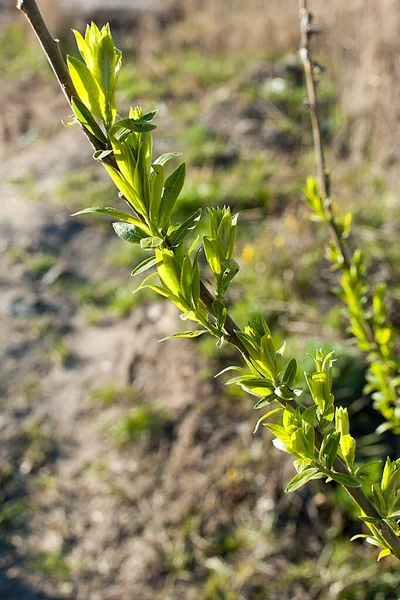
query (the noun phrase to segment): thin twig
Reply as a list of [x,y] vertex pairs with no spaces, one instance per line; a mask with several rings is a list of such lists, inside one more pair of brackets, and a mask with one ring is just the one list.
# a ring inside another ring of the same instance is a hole
[[308,96],[308,107],[310,114],[315,152],[316,164],[321,191],[323,198],[326,202],[326,208],[329,218],[329,226],[331,230],[331,234],[343,257],[343,264],[349,270],[351,263],[347,249],[341,240],[337,224],[329,202],[331,187],[330,175],[326,165],[324,149],[319,118],[318,111],[318,101],[316,87],[316,82],[314,76],[314,67],[310,47],[310,41],[313,35],[319,33],[319,30],[315,29],[312,24],[312,14],[308,11],[307,4],[307,0],[299,0],[300,14],[300,23],[301,45],[299,52],[303,65],[305,74]]
[[[79,97],[72,81],[57,40],[53,39],[42,17],[35,0],[17,0],[16,7],[22,11],[33,29],[47,59],[70,106],[72,97]],[[103,145],[91,132],[81,125],[83,130],[94,150],[100,150],[105,149]]]
[[[236,331],[240,330],[239,326],[238,326],[228,313],[225,320],[224,328],[228,335],[227,341],[237,347],[240,351],[240,352],[246,356],[248,355],[247,351],[242,343],[236,335]],[[203,282],[200,282],[200,298],[202,302],[206,307],[211,314],[213,314],[212,305],[215,299],[214,297]]]
[[[341,238],[335,216],[332,209],[330,200],[331,184],[329,171],[326,166],[324,148],[321,132],[318,111],[318,103],[312,56],[310,49],[310,41],[313,35],[321,33],[319,29],[314,28],[312,24],[313,18],[312,14],[307,10],[307,0],[299,0],[300,12],[300,20],[301,46],[299,52],[304,68],[308,94],[308,106],[310,113],[317,169],[321,187],[321,191],[323,198],[326,202],[325,211],[328,217],[327,223],[334,242],[341,254],[343,261],[343,268],[349,271],[351,266],[351,261],[347,247]],[[378,355],[382,354],[379,346],[376,342],[374,333],[369,322],[364,318],[365,329],[368,338]]]
[[[331,184],[329,172],[326,167],[325,157],[318,112],[318,103],[313,63],[310,48],[310,41],[313,35],[320,32],[312,26],[313,16],[308,10],[307,0],[299,0],[301,41],[300,54],[304,69],[308,95],[308,106],[310,113],[317,169],[323,198],[326,202],[326,210],[328,211],[331,234],[343,257],[343,267],[350,270],[351,262],[347,250],[340,237],[336,221],[329,202],[331,189]],[[361,488],[348,487],[344,486],[365,515],[381,521],[375,526],[391,548],[395,556],[400,560],[400,539],[386,523],[382,521],[382,517]],[[348,470],[342,460],[337,458],[334,464],[335,470],[344,474],[348,474]],[[369,328],[368,333],[370,338],[374,342],[373,332]]]
[[[360,508],[365,515],[378,520],[375,526],[381,535],[385,540],[391,549],[394,555],[400,560],[400,537],[398,537],[387,523],[383,521],[382,516],[363,491],[362,488],[350,487],[344,486],[349,494]],[[348,474],[348,470],[343,462],[340,458],[336,458],[334,462],[334,467],[337,472],[345,474]]]

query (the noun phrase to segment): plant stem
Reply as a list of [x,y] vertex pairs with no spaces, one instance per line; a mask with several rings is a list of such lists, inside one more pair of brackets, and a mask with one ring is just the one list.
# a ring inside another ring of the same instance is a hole
[[[305,74],[308,96],[308,105],[311,121],[318,177],[320,181],[321,191],[324,201],[329,200],[331,188],[330,174],[326,167],[325,155],[318,112],[318,103],[313,64],[310,48],[310,40],[313,35],[320,32],[312,26],[312,14],[308,11],[307,4],[307,0],[299,0],[300,14],[300,22],[301,44],[299,53],[303,64]],[[328,215],[328,224],[335,243],[340,250],[343,258],[343,265],[349,270],[351,263],[347,249],[340,238],[339,232],[335,218],[328,201],[326,203],[326,211]]]
[[[241,353],[247,356],[247,351],[242,343],[236,335],[236,331],[240,331],[239,327],[231,317],[229,314],[227,314],[225,323],[224,328],[228,334],[227,341],[235,346],[239,349]],[[203,282],[200,282],[200,298],[202,302],[209,312],[213,315],[212,306],[215,299],[212,293],[208,289]]]
[[[396,558],[400,560],[400,539],[390,527],[389,525],[382,520],[382,516],[366,495],[361,488],[350,487],[344,486],[348,493],[366,516],[379,520],[379,523],[374,524],[377,529],[388,545]],[[335,470],[340,473],[349,474],[348,470],[340,458],[336,458],[334,464]]]
[[[16,7],[23,12],[35,33],[62,90],[70,106],[72,96],[78,97],[78,96],[70,76],[65,62],[60,50],[58,40],[53,39],[42,17],[35,0],[17,0]],[[99,150],[103,149],[103,145],[91,132],[81,125],[83,130],[94,150]]]
[[[50,34],[43,20],[35,0],[17,0],[17,6],[25,15],[36,35],[64,93],[69,103],[73,95],[77,95],[57,43]],[[360,488],[345,488],[366,515],[381,520],[381,516],[365,494]],[[383,537],[392,550],[394,555],[400,560],[400,540],[389,527],[383,522],[377,527]],[[228,341],[238,348],[242,354],[247,355],[246,351],[236,334],[239,328],[228,314],[226,321],[225,328],[229,336]],[[212,312],[213,295],[201,281],[200,292],[201,300],[207,309]],[[93,147],[97,150],[102,150],[106,147],[85,129],[83,130]],[[321,169],[322,177],[321,182],[325,181],[325,190],[330,191],[326,186],[325,174],[322,146],[319,134]],[[338,458],[335,463],[335,469],[339,472],[349,473],[345,467]],[[312,85],[315,100],[315,87],[312,72],[311,63],[309,59],[307,50],[307,59],[310,64]],[[319,126],[316,108],[316,103],[314,103],[315,122],[319,133]],[[306,10],[306,0],[301,0],[304,10]],[[306,36],[308,43],[308,32]]]
[[[312,15],[308,10],[308,0],[299,0],[301,41],[300,54],[304,69],[308,95],[308,106],[310,113],[317,169],[320,182],[322,196],[325,201],[329,201],[331,189],[330,174],[326,167],[325,156],[318,112],[318,101],[314,76],[313,63],[310,50],[310,37],[320,32],[312,26]],[[381,521],[376,526],[395,556],[400,560],[400,539],[388,525],[382,521],[382,517],[361,488],[348,487],[344,486],[347,491],[365,515]],[[350,270],[351,263],[346,246],[342,242],[330,203],[326,202],[326,210],[329,218],[328,222],[333,240],[339,249],[343,258],[343,268]],[[337,458],[334,463],[335,470],[344,474],[350,474],[342,460]],[[379,350],[369,323],[365,319],[365,324],[369,338],[374,345]]]
[[[347,247],[343,242],[340,236],[338,226],[330,202],[331,183],[329,171],[326,166],[324,147],[322,137],[318,112],[318,102],[312,57],[310,47],[310,41],[313,35],[319,34],[320,30],[313,27],[313,15],[308,11],[308,0],[299,0],[301,45],[299,52],[303,64],[308,94],[308,106],[310,114],[317,170],[321,188],[322,197],[326,201],[325,212],[328,218],[327,223],[332,237],[343,258],[342,269],[349,271],[351,267],[351,261]],[[362,318],[368,339],[380,359],[385,363],[385,359],[382,355],[380,347],[376,341],[374,332],[371,325],[365,317],[365,312],[362,310]]]

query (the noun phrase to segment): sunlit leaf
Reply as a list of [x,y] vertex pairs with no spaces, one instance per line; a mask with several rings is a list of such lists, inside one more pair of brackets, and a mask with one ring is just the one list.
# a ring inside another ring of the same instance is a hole
[[132,224],[136,226],[148,235],[150,235],[150,231],[147,226],[138,219],[131,215],[123,211],[109,207],[89,207],[72,214],[71,216],[76,216],[80,215],[93,213],[102,214],[125,221]]
[[206,329],[200,330],[201,329],[197,330],[185,331],[175,333],[160,340],[158,341],[162,342],[170,339],[183,338],[195,338],[208,332],[207,331]]
[[140,275],[141,274],[147,270],[151,268],[157,264],[157,258],[152,256],[143,261],[132,270],[131,275],[132,276]]
[[196,228],[197,225],[200,220],[202,212],[201,208],[189,217],[170,235],[172,245],[177,246],[182,243],[188,233]]
[[295,491],[304,485],[311,480],[323,478],[324,474],[320,472],[315,468],[309,468],[299,473],[290,481],[285,490],[285,493],[289,493]]
[[254,430],[253,433],[254,434],[256,433],[258,429],[260,424],[269,417],[273,414],[280,412],[283,410],[283,407],[279,407],[270,411],[261,417],[257,422]]
[[71,56],[67,56],[67,61],[69,72],[75,88],[80,99],[88,108],[93,115],[100,119],[102,118],[101,103],[101,99],[103,93],[99,85],[85,64],[79,60]]
[[140,230],[137,226],[130,223],[117,222],[112,225],[115,232],[118,236],[125,241],[135,244],[140,244],[143,239],[147,239],[147,234]]
[[99,140],[104,144],[107,144],[107,139],[93,116],[89,110],[79,98],[73,97],[71,99],[71,103],[74,113],[81,124],[95,136]]
[[378,562],[383,558],[390,555],[391,554],[391,550],[388,548],[382,549],[378,556],[377,560]]
[[165,227],[169,220],[176,201],[183,187],[184,181],[185,181],[186,167],[185,163],[183,163],[165,180],[164,189],[160,205],[160,215],[159,222],[161,227]]

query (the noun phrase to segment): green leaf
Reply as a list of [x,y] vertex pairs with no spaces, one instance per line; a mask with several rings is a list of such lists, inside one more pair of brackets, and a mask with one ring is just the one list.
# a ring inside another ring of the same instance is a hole
[[386,460],[382,474],[381,483],[382,490],[386,490],[389,484],[390,479],[395,469],[395,463],[392,463],[392,462],[389,457]]
[[181,155],[183,153],[177,152],[173,152],[171,153],[166,153],[157,158],[152,164],[155,165],[161,165],[163,166],[170,160]]
[[241,375],[249,375],[249,372],[245,369],[241,367],[235,366],[229,366],[220,371],[213,377],[216,378],[225,373],[231,371],[237,371],[241,373],[243,374]]
[[152,189],[151,192],[150,213],[150,217],[153,223],[157,226],[159,223],[159,210],[164,181],[164,169],[162,165],[156,164],[158,165],[153,164],[153,172],[150,176],[151,180],[151,185]]
[[313,445],[306,434],[305,430],[299,428],[291,433],[291,443],[293,450],[295,454],[303,458],[313,458]]
[[323,443],[321,447],[322,454],[325,459],[326,468],[331,469],[335,460],[339,446],[340,440],[340,432],[333,432]]
[[279,407],[270,411],[261,417],[257,422],[254,430],[253,433],[254,434],[256,433],[258,429],[260,424],[266,419],[272,415],[282,411],[283,409],[283,407]]
[[118,218],[122,221],[130,223],[136,226],[149,236],[150,232],[148,227],[138,219],[131,215],[123,211],[109,207],[89,207],[91,208],[86,208],[72,214],[71,216],[76,216],[86,214],[95,213],[100,214],[104,214],[113,218]]
[[[279,450],[285,452],[289,454],[292,454],[292,450],[291,447],[286,444],[281,440],[277,438],[276,438],[272,440],[272,444]],[[266,427],[265,423],[264,426],[265,427]]]
[[382,461],[380,460],[378,461],[371,461],[362,465],[361,465],[355,470],[354,475],[357,477],[363,473],[363,471],[369,470],[367,469],[371,467],[371,466],[381,464]]
[[149,112],[141,115],[140,117],[136,119],[136,122],[140,124],[144,124],[149,123],[153,120],[157,113],[158,112],[156,108],[155,110]]
[[[156,277],[157,273],[158,272],[154,272],[150,274],[149,274],[131,294],[135,294],[142,289],[147,288],[154,289],[152,288],[157,288],[158,286],[149,285],[148,282]],[[167,297],[167,293],[163,293],[164,296]],[[162,288],[160,288],[163,292]]]
[[286,433],[285,429],[280,425],[272,423],[272,424],[267,423],[269,424],[265,424],[265,427],[279,439],[289,448],[291,448],[291,440],[290,436]]
[[200,208],[193,214],[184,221],[170,236],[172,245],[175,247],[179,245],[185,239],[186,235],[196,227],[201,218],[202,213],[202,209]]
[[312,466],[313,460],[308,458],[301,458],[294,461],[294,466],[298,474],[302,472],[311,466]]
[[185,331],[175,333],[160,340],[158,341],[161,342],[171,339],[182,338],[194,338],[198,337],[203,334],[209,332],[205,329],[201,329],[197,330]]
[[361,483],[354,477],[346,474],[338,473],[335,471],[329,470],[329,477],[333,480],[339,483],[344,486],[351,487],[361,487]]
[[378,556],[377,560],[378,562],[383,558],[390,555],[391,554],[391,550],[388,548],[382,549]]
[[280,398],[284,400],[289,400],[287,401],[293,400],[294,396],[294,393],[285,386],[287,385],[280,385],[274,389],[274,393]]
[[384,472],[382,478],[382,489],[387,505],[391,506],[397,495],[400,491],[400,465],[396,461],[390,462],[390,459],[388,458],[385,465]]
[[87,44],[91,47],[95,47],[100,37],[100,31],[96,24],[93,22],[91,22],[90,27],[88,24],[87,26],[85,34],[85,40]]
[[134,182],[135,183],[134,187],[140,192],[141,190],[141,196],[149,214],[150,204],[150,191],[149,178],[152,146],[151,135],[145,134],[141,136],[139,148],[140,148],[137,163]]
[[106,145],[107,143],[107,139],[104,134],[100,127],[97,123],[95,119],[89,110],[82,101],[78,98],[73,96],[71,99],[71,104],[75,115],[82,125],[88,130],[99,140]]
[[128,223],[120,222],[116,222],[112,224],[112,225],[115,232],[120,238],[128,242],[135,244],[141,244],[142,239],[147,239],[147,235],[136,226],[132,224]]
[[253,342],[250,336],[239,330],[236,330],[235,333],[246,349],[256,369],[263,374],[270,376],[270,374],[261,363],[259,359],[259,350]]
[[231,257],[233,252],[236,238],[237,226],[238,214],[235,214],[235,215],[231,217],[231,228],[229,236],[228,248],[227,253],[229,257]]
[[74,33],[78,49],[88,68],[92,71],[94,65],[92,52],[90,47],[85,40],[79,31],[72,29],[73,34]]
[[[267,395],[263,397],[254,405],[254,409],[258,410],[258,409],[262,408],[277,399],[274,393]],[[267,414],[271,414],[273,413],[269,413]],[[281,410],[281,407],[280,409],[277,410]],[[272,412],[276,412],[276,409],[275,411]]]
[[136,212],[142,215],[142,216],[146,215],[146,210],[144,205],[141,199],[137,193],[131,185],[127,181],[119,171],[113,167],[105,163],[102,163],[108,172],[111,178],[117,187],[119,191],[123,194],[127,201],[132,205]]
[[[199,269],[198,258],[200,250],[198,250],[195,255],[192,267],[192,294],[193,302],[196,308],[198,308],[200,304],[200,274]],[[190,255],[190,250],[187,254]]]
[[259,378],[246,378],[239,384],[244,390],[253,395],[265,397],[266,393],[268,392],[273,395],[276,400],[276,395],[274,392],[274,386],[273,382]]
[[217,232],[217,238],[220,243],[224,253],[226,259],[230,259],[229,252],[229,239],[232,226],[232,218],[229,209],[224,214],[219,224]]
[[162,263],[158,267],[158,271],[162,282],[168,290],[170,290],[175,296],[179,297],[180,293],[180,272],[179,265],[175,256],[171,256],[171,254],[167,251],[162,252]]
[[371,492],[374,503],[376,507],[380,514],[387,514],[388,510],[388,508],[386,505],[385,499],[382,494],[382,492],[378,485],[374,482],[371,482]]
[[227,313],[226,306],[225,308],[223,301],[218,298],[213,301],[212,306],[212,313],[215,318],[217,327],[220,331],[221,330],[225,323]]
[[180,310],[185,311],[186,308],[179,297],[175,295],[165,288],[155,285],[147,285],[146,282],[151,278],[157,274],[153,273],[143,281],[133,292],[134,294],[141,290],[146,288],[150,289],[160,295],[172,301]]
[[301,416],[303,421],[309,424],[313,427],[314,427],[315,422],[315,418],[317,410],[317,406],[310,406],[303,412]]
[[311,480],[316,479],[324,478],[324,474],[320,472],[315,468],[309,468],[299,473],[290,481],[285,490],[285,493],[289,493],[295,491],[304,485]]
[[186,173],[186,166],[184,162],[164,181],[164,190],[160,205],[160,212],[159,223],[162,228],[166,226],[170,218],[176,201],[183,187]]
[[180,315],[180,319],[184,321],[189,320],[196,320],[192,318],[195,317],[195,313],[191,310],[186,310]]
[[[232,258],[230,258],[228,259],[223,261],[222,263],[225,269],[229,271],[234,271],[232,272],[238,273],[240,268],[238,263]],[[221,246],[222,248],[222,243]]]
[[143,261],[132,270],[131,275],[131,276],[135,276],[143,273],[144,272],[157,264],[157,258],[153,256],[149,257]]
[[359,519],[366,523],[368,523],[378,525],[382,523],[382,519],[372,517],[364,516],[359,516]]
[[381,548],[385,548],[380,540],[375,539],[377,538],[367,537],[366,539],[367,543],[368,543],[374,546]]
[[94,152],[93,157],[96,161],[97,160],[101,162],[104,161],[107,157],[113,154],[113,150],[109,149],[110,150],[98,150]]
[[284,383],[290,388],[292,387],[295,381],[297,372],[297,362],[295,358],[292,358],[289,362],[285,370],[284,374],[282,378],[282,382]]
[[270,372],[273,378],[275,374],[276,352],[274,343],[271,335],[267,333],[262,336],[260,341],[261,353],[261,359],[264,365],[268,372]]
[[141,239],[140,244],[141,248],[144,249],[152,249],[159,248],[163,243],[163,239],[157,236],[150,236],[152,237],[148,237]]
[[224,256],[222,248],[219,242],[215,239],[210,237],[204,236],[203,239],[203,245],[206,258],[208,264],[213,274],[217,276],[222,275],[224,268],[223,266]]
[[180,283],[181,292],[185,299],[189,304],[192,304],[192,267],[190,258],[187,254],[182,262],[181,268]]
[[249,371],[244,370],[243,369],[244,373],[243,375],[236,376],[228,380],[225,384],[225,385],[229,385],[238,384],[244,382],[244,381],[252,379],[253,375],[248,372]]
[[133,119],[127,118],[121,120],[116,123],[114,127],[118,126],[119,130],[114,136],[119,140],[123,140],[130,132],[139,133],[141,134],[150,132],[157,128],[156,126],[150,123],[141,123]]
[[369,535],[365,534],[356,534],[350,538],[350,541],[353,541],[357,539],[365,539],[369,537]]
[[105,26],[102,30],[100,38],[96,48],[93,74],[103,91],[103,96],[100,103],[104,120],[110,127],[115,119],[116,114],[114,93],[116,85],[117,69],[121,53],[114,48],[114,43],[110,32],[109,27]]
[[71,56],[67,56],[67,61],[69,72],[75,88],[80,99],[88,108],[93,115],[102,120],[101,101],[103,93],[99,86],[99,85],[86,65],[79,60]]
[[350,434],[346,434],[341,436],[340,442],[340,446],[342,454],[348,468],[352,470],[355,458],[355,441]]
[[[138,158],[136,145],[134,143],[136,138],[131,138],[125,141],[118,140],[117,134],[121,132],[118,123],[109,128],[108,135],[111,142],[116,162],[121,173],[126,180],[135,190],[139,196],[141,192],[140,186],[137,190],[135,187],[135,176],[137,169],[137,162]],[[99,160],[103,160],[100,156],[95,153],[94,157]]]

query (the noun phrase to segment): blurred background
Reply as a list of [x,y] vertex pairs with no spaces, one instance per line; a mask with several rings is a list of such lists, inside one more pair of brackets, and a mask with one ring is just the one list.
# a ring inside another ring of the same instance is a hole
[[[6,600],[365,600],[398,600],[400,573],[390,558],[377,563],[374,549],[348,539],[362,528],[346,496],[335,487],[314,482],[287,497],[282,491],[293,474],[292,461],[273,448],[267,431],[252,434],[257,417],[251,399],[212,376],[238,358],[229,347],[217,352],[213,340],[156,342],[180,327],[176,309],[144,293],[132,296],[131,270],[143,257],[136,248],[117,239],[107,220],[69,217],[74,211],[91,205],[117,206],[117,195],[78,128],[62,126],[71,113],[38,45],[12,1],[0,1],[0,265],[0,598]],[[306,353],[320,346],[336,351],[335,395],[352,412],[360,457],[391,454],[393,440],[373,434],[381,419],[363,394],[365,362],[346,340],[346,321],[332,289],[336,279],[324,258],[325,231],[309,222],[301,197],[306,175],[315,173],[309,118],[303,104],[306,94],[298,53],[298,0],[57,0],[37,0],[50,27],[65,53],[77,54],[70,28],[84,29],[87,21],[110,22],[116,45],[125,52],[117,96],[121,111],[139,103],[147,110],[158,108],[155,153],[182,151],[189,172],[179,206],[180,217],[199,207],[227,203],[240,213],[237,257],[242,269],[232,288],[232,315],[242,326],[258,311],[265,316],[278,339],[287,339],[289,353],[305,357],[299,372],[310,366]],[[326,67],[319,84],[322,123],[337,207],[354,211],[357,241],[364,248],[374,281],[387,281],[392,296],[391,317],[399,325],[399,170],[400,12],[397,0],[336,0],[328,4],[314,0],[310,5],[325,33],[315,41],[314,57]]]

